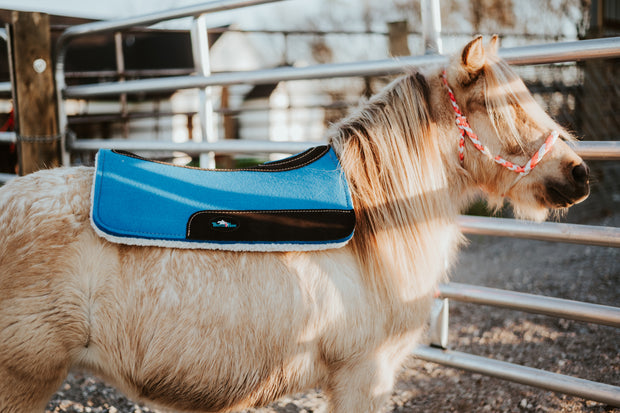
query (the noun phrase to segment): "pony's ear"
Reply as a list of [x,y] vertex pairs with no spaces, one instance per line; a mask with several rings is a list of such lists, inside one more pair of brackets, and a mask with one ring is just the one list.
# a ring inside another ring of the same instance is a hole
[[467,44],[463,50],[461,58],[463,67],[471,74],[475,74],[481,70],[485,62],[485,53],[483,45],[482,36],[477,36],[476,38]]
[[489,52],[493,54],[497,54],[499,47],[499,36],[496,34],[494,34],[491,39],[489,43],[488,48]]

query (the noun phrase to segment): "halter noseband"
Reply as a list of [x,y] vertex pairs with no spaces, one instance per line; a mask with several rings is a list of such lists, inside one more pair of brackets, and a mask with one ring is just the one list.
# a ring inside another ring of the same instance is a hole
[[447,81],[446,71],[444,69],[442,78],[449,94],[451,103],[456,115],[456,124],[462,132],[459,144],[459,158],[462,165],[464,158],[465,137],[467,136],[473,144],[473,146],[486,156],[509,170],[519,174],[519,178],[527,175],[540,162],[544,155],[550,151],[560,134],[555,129],[551,132],[539,149],[524,166],[517,165],[505,159],[498,155],[493,156],[487,147],[483,145],[471,128],[466,118],[461,111],[456,101],[455,96]]

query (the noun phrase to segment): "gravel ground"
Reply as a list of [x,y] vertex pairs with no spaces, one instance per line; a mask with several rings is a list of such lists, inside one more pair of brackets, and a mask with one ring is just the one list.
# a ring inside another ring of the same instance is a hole
[[[450,348],[479,355],[620,386],[620,331],[614,328],[482,306],[450,302]],[[620,305],[620,249],[491,237],[473,236],[469,246],[462,252],[452,280],[459,282],[616,306]],[[620,410],[603,404],[457,370],[411,358],[401,373],[392,398],[391,412],[620,412]],[[135,404],[94,378],[76,373],[68,378],[47,408],[47,412],[89,412],[132,413],[160,411]],[[282,399],[267,408],[247,410],[243,413],[273,413],[326,412],[325,400],[320,393],[314,391]],[[620,211],[614,215],[588,223],[620,227]]]

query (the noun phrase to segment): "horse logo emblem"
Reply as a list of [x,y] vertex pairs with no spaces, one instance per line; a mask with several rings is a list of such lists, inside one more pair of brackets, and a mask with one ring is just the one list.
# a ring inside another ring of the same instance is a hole
[[211,220],[211,228],[215,230],[222,231],[233,231],[237,229],[239,225],[236,220],[229,218],[219,217]]

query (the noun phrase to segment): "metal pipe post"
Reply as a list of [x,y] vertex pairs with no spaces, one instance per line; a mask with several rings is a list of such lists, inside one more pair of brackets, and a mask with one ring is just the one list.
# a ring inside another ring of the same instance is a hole
[[434,301],[431,311],[429,331],[431,345],[437,347],[444,349],[448,348],[449,330],[449,300],[446,298],[439,298]]
[[54,75],[55,79],[57,108],[58,130],[61,140],[61,164],[66,167],[71,165],[70,149],[68,147],[67,135],[68,127],[68,117],[65,105],[65,100],[64,93],[67,87],[65,77],[64,71],[66,52],[66,46],[61,44],[60,42],[57,42],[57,49]]
[[[123,83],[125,80],[125,62],[123,48],[123,36],[121,32],[115,32],[114,35],[115,53],[117,74],[119,83]],[[127,93],[122,93],[119,98],[122,123],[122,134],[123,138],[129,138],[129,124],[127,119],[128,111],[128,106]]]
[[[193,19],[191,34],[192,48],[196,71],[199,76],[209,77],[211,74],[210,65],[208,36],[206,18],[206,14],[203,14]],[[208,142],[215,142],[217,139],[214,118],[213,101],[213,92],[211,86],[207,86],[198,90],[199,98],[199,109],[198,107],[202,140]],[[215,168],[215,155],[212,151],[208,154],[200,154],[200,167]]]
[[425,51],[426,54],[439,54],[443,53],[443,50],[441,36],[441,17],[440,4],[439,0],[421,0],[421,17],[423,29],[423,36]]

